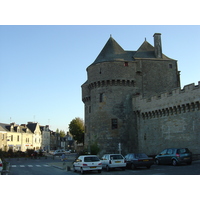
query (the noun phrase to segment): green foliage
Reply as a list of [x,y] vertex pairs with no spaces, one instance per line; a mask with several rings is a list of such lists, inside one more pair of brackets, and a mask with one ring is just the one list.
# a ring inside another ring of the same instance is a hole
[[60,134],[60,137],[65,137],[66,135],[64,131],[63,130],[59,130],[57,127],[56,132],[56,133]]
[[66,135],[64,131],[60,130],[60,137],[65,137]]
[[97,143],[98,142],[95,142],[91,144],[90,147],[90,151],[92,155],[97,155],[100,151],[100,149]]
[[82,119],[77,117],[77,118],[74,119],[70,122],[69,127],[69,131],[72,135],[74,140],[76,140],[78,144],[79,143],[84,143],[84,123]]

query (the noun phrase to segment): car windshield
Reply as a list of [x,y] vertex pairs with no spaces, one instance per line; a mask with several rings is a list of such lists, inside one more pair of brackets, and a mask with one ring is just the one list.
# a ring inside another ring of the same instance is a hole
[[146,154],[142,153],[140,154],[135,154],[135,158],[147,158],[148,156]]
[[95,162],[99,161],[99,158],[95,157],[85,157],[84,160],[84,162]]
[[120,155],[111,155],[110,158],[114,160],[118,159],[122,159],[124,158]]

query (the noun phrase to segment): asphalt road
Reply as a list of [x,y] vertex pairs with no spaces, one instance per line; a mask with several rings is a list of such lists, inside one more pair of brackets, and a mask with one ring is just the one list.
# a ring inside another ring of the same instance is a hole
[[[26,159],[22,158],[20,159],[14,158],[9,160],[10,164],[10,175],[80,175],[80,173],[71,171],[64,170],[55,166],[51,166],[52,162],[56,164],[57,163],[62,165],[62,164],[59,157],[52,159],[52,157],[48,157],[47,159],[43,158],[39,159]],[[173,166],[169,165],[154,165],[149,169],[143,168],[139,168],[135,170],[132,170],[128,169],[124,171],[120,169],[115,169],[111,171],[107,172],[104,169],[101,174],[99,174],[96,172],[89,172],[84,174],[86,175],[200,175],[200,160],[196,161],[195,161],[190,165]]]

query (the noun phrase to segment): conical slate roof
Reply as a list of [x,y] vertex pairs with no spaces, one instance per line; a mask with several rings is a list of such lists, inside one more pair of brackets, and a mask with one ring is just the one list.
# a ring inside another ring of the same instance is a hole
[[[100,53],[92,64],[100,63],[100,62],[119,61],[134,61],[134,60],[139,58],[146,59],[156,59],[155,54],[155,48],[149,43],[145,40],[142,44],[138,49],[137,51],[126,51],[111,37],[110,37]],[[162,55],[162,59],[172,59],[170,58],[169,58],[163,54]]]
[[111,37],[109,39],[98,56],[94,62],[93,64],[95,63],[108,61],[119,60],[123,59],[124,61],[124,54],[126,53],[122,47]]

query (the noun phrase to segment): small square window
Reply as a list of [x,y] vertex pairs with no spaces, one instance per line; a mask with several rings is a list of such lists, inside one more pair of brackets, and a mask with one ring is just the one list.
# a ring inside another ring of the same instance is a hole
[[128,66],[128,62],[124,62],[124,66]]
[[169,64],[169,68],[172,68],[172,64]]

